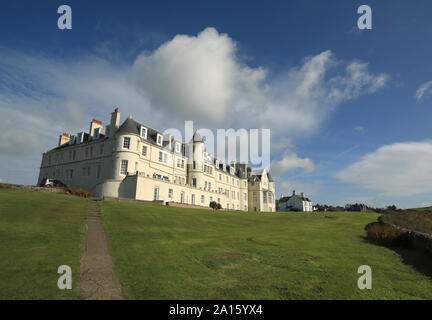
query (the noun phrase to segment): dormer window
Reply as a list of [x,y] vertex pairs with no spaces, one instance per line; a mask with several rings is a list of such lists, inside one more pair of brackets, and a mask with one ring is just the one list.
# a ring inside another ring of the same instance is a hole
[[226,171],[226,164],[223,164],[223,171]]
[[233,175],[234,175],[234,168],[232,167],[230,167],[230,174]]
[[219,168],[219,164],[220,164],[219,160],[216,160],[215,162],[216,168],[220,169]]
[[145,139],[147,139],[147,128],[146,128],[142,126],[141,127],[140,132],[140,136]]
[[163,136],[161,134],[157,134],[157,138],[156,143],[161,146],[162,146],[163,142]]
[[181,151],[181,144],[178,142],[176,142],[175,145],[175,151],[178,153],[182,152]]

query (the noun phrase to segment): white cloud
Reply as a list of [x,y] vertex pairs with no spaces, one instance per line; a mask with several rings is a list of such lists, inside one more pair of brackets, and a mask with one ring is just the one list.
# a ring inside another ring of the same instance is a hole
[[417,90],[414,95],[417,101],[421,101],[422,100],[424,95],[427,94],[431,94],[432,92],[432,81],[428,81],[428,82],[423,83]]
[[364,133],[364,127],[362,126],[357,126],[353,129],[356,131],[360,133]]
[[294,169],[300,168],[305,170],[305,172],[309,173],[315,170],[314,162],[309,158],[301,158],[294,152],[290,150],[286,150],[282,155],[282,159],[272,162],[270,169],[271,173],[274,177],[281,177],[285,173]]
[[373,190],[381,193],[386,196],[410,196],[431,193],[432,169],[432,141],[397,143],[381,147],[373,153],[366,154],[361,160],[353,164],[336,174],[335,177],[343,182],[355,184],[369,190]]
[[[0,64],[0,126],[3,132],[10,132],[0,139],[1,153],[15,153],[26,148],[39,153],[55,146],[60,133],[88,130],[88,122],[93,116],[106,122],[113,107],[119,107],[123,117],[131,114],[137,119],[159,129],[177,127],[181,129],[184,120],[193,120],[200,126],[227,128],[272,128],[272,145],[282,145],[290,137],[315,133],[335,108],[345,101],[355,99],[361,95],[375,92],[386,84],[388,75],[372,73],[366,63],[356,61],[347,63],[336,59],[333,53],[328,50],[307,58],[286,72],[272,73],[264,66],[250,67],[240,58],[235,41],[226,34],[220,34],[215,28],[207,28],[195,36],[179,35],[161,45],[157,50],[139,54],[133,63],[120,63],[118,58],[113,62],[99,56],[84,54],[69,61],[43,55],[16,52],[0,46],[1,59]],[[310,171],[313,166],[311,161],[290,154],[275,164],[280,171],[293,165]],[[21,130],[30,132],[34,137],[22,139]]]

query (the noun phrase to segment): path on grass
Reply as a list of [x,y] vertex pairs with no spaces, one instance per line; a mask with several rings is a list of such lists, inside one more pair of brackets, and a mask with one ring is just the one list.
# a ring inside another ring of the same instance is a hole
[[81,261],[80,270],[80,280],[78,284],[79,293],[82,298],[90,300],[116,300],[123,299],[122,288],[120,283],[114,272],[113,263],[109,250],[108,240],[103,226],[99,207],[96,200],[92,200],[89,206],[86,222],[87,223],[86,246],[84,255]]

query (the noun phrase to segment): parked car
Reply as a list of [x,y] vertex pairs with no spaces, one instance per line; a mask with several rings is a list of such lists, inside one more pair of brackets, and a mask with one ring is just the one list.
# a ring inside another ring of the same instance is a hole
[[59,180],[55,179],[52,179],[47,178],[43,179],[39,186],[42,187],[67,187],[67,185],[66,185]]

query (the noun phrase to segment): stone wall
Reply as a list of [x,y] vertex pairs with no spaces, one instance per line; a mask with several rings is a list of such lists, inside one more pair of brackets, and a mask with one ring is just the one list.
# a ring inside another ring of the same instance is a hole
[[391,225],[391,226],[408,234],[408,238],[410,242],[414,247],[427,251],[432,254],[432,235],[427,234],[419,232],[409,230],[393,224],[388,222],[383,215],[378,218],[378,222],[385,224]]

